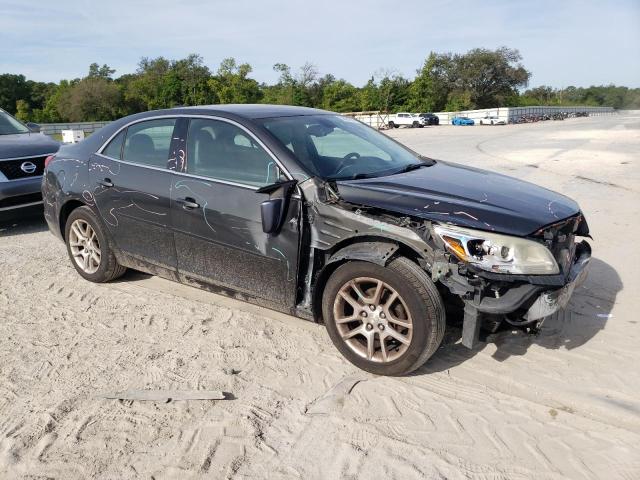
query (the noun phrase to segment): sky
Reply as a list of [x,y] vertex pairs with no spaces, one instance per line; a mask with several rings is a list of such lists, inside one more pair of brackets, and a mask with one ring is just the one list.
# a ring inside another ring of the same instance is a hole
[[190,53],[199,53],[214,72],[223,58],[230,57],[253,65],[252,77],[261,82],[274,82],[278,76],[272,69],[274,63],[286,63],[295,70],[306,62],[314,62],[321,74],[329,73],[361,86],[376,72],[391,71],[413,78],[429,52],[463,52],[479,47],[494,49],[504,45],[521,51],[524,66],[533,73],[529,86],[549,85],[560,87],[611,83],[640,88],[640,0],[472,0],[351,0],[168,0],[39,0],[0,0],[0,73],[20,73],[33,80],[54,81],[85,76],[91,63],[107,64],[116,70],[115,76],[134,72],[141,57],[183,58]]

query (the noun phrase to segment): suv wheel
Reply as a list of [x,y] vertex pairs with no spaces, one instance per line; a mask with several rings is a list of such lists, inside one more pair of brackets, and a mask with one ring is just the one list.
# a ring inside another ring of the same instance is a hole
[[442,341],[445,325],[445,312],[441,297],[428,275],[409,259],[401,257],[394,260],[386,267],[359,261],[349,262],[336,269],[325,286],[322,306],[326,327],[333,342],[340,352],[352,363],[362,369],[379,375],[401,375],[409,373],[422,365],[436,350]]
[[111,248],[110,243],[105,234],[101,223],[89,207],[83,206],[72,211],[67,220],[65,231],[65,240],[69,256],[74,267],[81,276],[90,281],[100,283],[110,281],[125,274],[126,268],[118,264]]
[[389,129],[393,129],[395,127],[394,122],[390,121],[389,123],[388,121],[388,127]]

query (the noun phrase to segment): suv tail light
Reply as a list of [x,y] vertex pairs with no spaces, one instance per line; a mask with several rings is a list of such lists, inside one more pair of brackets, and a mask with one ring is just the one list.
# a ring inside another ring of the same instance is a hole
[[55,157],[55,155],[50,155],[45,158],[44,165],[45,170],[51,162]]

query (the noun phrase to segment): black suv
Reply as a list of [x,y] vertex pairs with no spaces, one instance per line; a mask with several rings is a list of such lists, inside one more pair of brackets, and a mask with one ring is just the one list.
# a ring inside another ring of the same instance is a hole
[[464,306],[463,344],[473,347],[484,319],[504,319],[519,325],[534,323],[565,305],[575,286],[583,280],[590,257],[589,244],[573,240],[589,232],[578,205],[567,197],[513,178],[421,156],[375,130],[351,118],[316,109],[262,105],[223,105],[159,110],[126,117],[107,126],[79,144],[63,147],[48,166],[43,181],[45,215],[51,231],[65,242],[71,262],[82,277],[95,283],[113,280],[130,267],[217,292],[223,292],[291,314],[324,323],[336,347],[354,364],[375,374],[402,375],[422,365],[439,348],[445,329],[445,298]]
[[42,200],[40,185],[46,158],[56,153],[60,144],[49,137],[33,130],[39,129],[36,124],[25,125],[0,108],[0,214],[9,210],[41,204]]
[[420,117],[424,118],[425,122],[425,125],[439,125],[439,117],[432,113],[420,113],[419,116]]

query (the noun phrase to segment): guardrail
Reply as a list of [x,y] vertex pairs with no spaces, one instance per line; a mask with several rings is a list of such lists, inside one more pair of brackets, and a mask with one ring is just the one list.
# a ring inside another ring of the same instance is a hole
[[48,123],[40,124],[41,132],[48,135],[61,134],[62,130],[81,130],[87,133],[92,133],[97,130],[110,123],[112,123],[107,121],[108,122],[92,122]]

